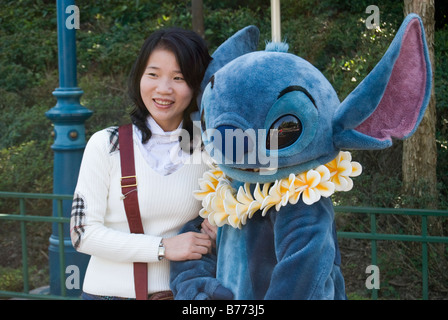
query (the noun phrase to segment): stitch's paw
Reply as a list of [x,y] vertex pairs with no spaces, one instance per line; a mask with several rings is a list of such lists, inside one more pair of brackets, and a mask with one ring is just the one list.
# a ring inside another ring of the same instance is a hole
[[214,300],[232,300],[234,296],[233,297],[233,293],[230,290],[225,287],[221,285],[219,285],[214,292],[211,298]]

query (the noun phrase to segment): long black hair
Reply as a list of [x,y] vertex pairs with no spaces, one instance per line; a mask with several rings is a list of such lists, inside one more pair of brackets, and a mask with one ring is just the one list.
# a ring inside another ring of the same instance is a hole
[[183,117],[183,128],[189,132],[191,139],[193,139],[193,124],[190,117],[191,113],[198,110],[196,98],[200,90],[200,85],[208,65],[212,59],[209,55],[206,42],[194,31],[173,27],[171,28],[157,30],[146,39],[133,66],[129,77],[128,86],[128,94],[134,105],[131,115],[132,123],[138,127],[142,134],[142,143],[146,143],[151,138],[151,132],[146,123],[149,113],[142,99],[140,91],[140,82],[150,56],[155,49],[165,49],[170,51],[175,55],[183,76],[187,84],[193,91],[193,97],[190,104],[184,112]]

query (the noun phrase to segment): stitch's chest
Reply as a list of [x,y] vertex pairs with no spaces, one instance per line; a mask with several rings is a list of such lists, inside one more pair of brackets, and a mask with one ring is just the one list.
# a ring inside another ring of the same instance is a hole
[[[260,211],[255,212],[250,222],[241,229],[226,225],[219,229],[217,241],[218,255],[218,262],[216,276],[221,283],[232,291],[236,299],[264,299],[268,297],[296,298],[313,297],[315,288],[326,285],[325,281],[335,287],[337,292],[342,292],[343,284],[336,285],[335,278],[342,278],[339,267],[340,261],[340,256],[336,238],[333,207],[330,199],[323,199],[312,205],[307,205],[300,201],[295,205],[289,204],[283,207],[278,212],[272,207],[264,218]],[[309,295],[301,296],[296,277],[303,279],[310,288]],[[272,283],[287,275],[291,276],[291,281],[279,282],[273,290]],[[309,260],[314,261],[317,256],[321,261],[321,266]]]
[[255,213],[251,222],[241,229],[236,229],[228,225],[223,226],[219,231],[217,242],[218,252],[218,261],[222,261],[217,267],[217,277],[225,287],[229,288],[235,294],[235,299],[240,300],[263,299],[268,288],[273,270],[278,261],[275,256],[273,222],[275,213],[267,217],[262,217],[260,211]]

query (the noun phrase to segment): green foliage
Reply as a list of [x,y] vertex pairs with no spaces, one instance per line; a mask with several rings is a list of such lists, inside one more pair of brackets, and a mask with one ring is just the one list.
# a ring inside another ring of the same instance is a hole
[[[323,64],[327,66],[323,72],[332,83],[342,100],[355,88],[374,67],[378,62],[389,46],[396,32],[395,24],[392,22],[383,21],[380,27],[375,29],[370,30],[365,27],[365,19],[361,18],[357,18],[350,22],[351,27],[350,31],[344,31],[345,25],[338,22],[341,29],[329,38],[326,52],[328,50],[339,53],[331,56],[331,58],[324,58]],[[350,39],[350,33],[359,34],[358,38],[343,41],[344,37]],[[346,48],[357,48],[355,52]]]
[[44,0],[4,0],[2,4],[2,9],[0,12],[0,18],[1,32],[7,34],[25,34],[28,32],[35,30],[45,33],[44,31],[53,31],[54,27],[56,24],[56,6],[54,1]]
[[96,77],[92,75],[87,75],[80,80],[80,85],[85,92],[81,98],[81,104],[94,112],[94,116],[86,122],[86,133],[87,139],[95,132],[108,127],[113,126],[121,125],[129,122],[129,112],[133,109],[128,100],[127,96],[125,79],[108,76],[100,77]]
[[51,93],[57,86],[58,82],[57,69],[51,72],[45,73],[43,77],[40,81],[40,85],[30,88],[26,88],[15,92],[8,91],[0,87],[0,112],[2,116],[0,119],[0,149],[16,146],[31,140],[46,141],[52,137],[50,135],[52,131],[51,122],[43,114],[57,103]]
[[[52,141],[51,133],[52,129],[51,122],[43,115],[55,102],[50,98],[42,97],[42,93],[38,88],[21,90],[24,95],[6,91],[0,88],[0,111],[2,115],[0,122],[0,191],[34,192],[51,193],[52,187],[52,173],[53,155],[50,148]],[[47,94],[53,90],[48,90],[47,85],[54,82],[54,78],[48,74],[47,84],[40,88],[47,90]]]
[[441,196],[446,204],[448,197],[448,25],[446,25],[441,29],[436,31],[435,36],[435,59],[436,69],[434,73],[435,81],[436,107],[437,117],[436,136],[436,140],[438,152],[437,164],[438,180],[440,184]]
[[222,1],[208,0],[204,0],[203,2],[206,7],[213,10],[226,9],[232,9],[234,10],[244,8],[250,9],[255,11],[260,8],[265,8],[263,9],[269,8],[270,2],[263,0],[248,0],[244,1],[238,0],[226,0]]
[[0,37],[1,41],[0,52],[0,87],[10,91],[14,91],[19,92],[26,88],[37,86],[47,70],[57,68],[57,45],[55,5],[53,1],[46,1],[40,0],[36,1],[26,0],[20,1],[8,1],[2,5],[2,9],[0,12]]
[[[0,266],[0,291],[10,291],[19,292],[23,291],[23,275],[22,270],[14,268]],[[47,272],[49,270],[44,270],[40,269],[36,266],[31,266],[29,270],[29,281],[30,289],[32,289],[48,283],[49,278]]]
[[237,10],[229,9],[223,9],[211,10],[205,7],[204,17],[205,31],[206,39],[209,45],[210,52],[213,53],[215,49],[231,35],[241,29],[249,25],[256,25],[260,30],[260,50],[264,50],[264,41],[270,40],[270,22],[269,9],[264,9],[258,8],[254,10],[251,10],[245,7],[243,7]]
[[52,167],[53,163],[52,154],[49,150],[51,145],[48,141],[40,141],[32,140],[20,145],[0,150],[0,177],[2,177],[0,184],[0,190],[22,192],[51,193],[52,187]]
[[16,269],[5,267],[0,267],[0,290],[16,291],[20,291],[19,292],[23,290],[23,277],[22,273],[20,269]]
[[30,30],[25,33],[21,32],[10,34],[3,34],[0,30],[0,36],[2,43],[0,50],[0,74],[5,75],[0,78],[0,87],[10,91],[20,92],[22,89],[38,86],[47,71],[57,68],[57,55],[56,32],[55,30],[43,32],[40,30]]

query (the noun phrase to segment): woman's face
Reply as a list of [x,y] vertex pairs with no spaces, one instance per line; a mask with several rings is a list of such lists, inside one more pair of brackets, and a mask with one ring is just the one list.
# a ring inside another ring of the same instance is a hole
[[155,49],[150,56],[140,82],[140,90],[142,99],[147,109],[153,118],[164,131],[172,131],[177,129],[183,118],[183,113],[190,103],[193,96],[193,91],[188,85],[184,79],[175,56],[172,52],[165,49]]

